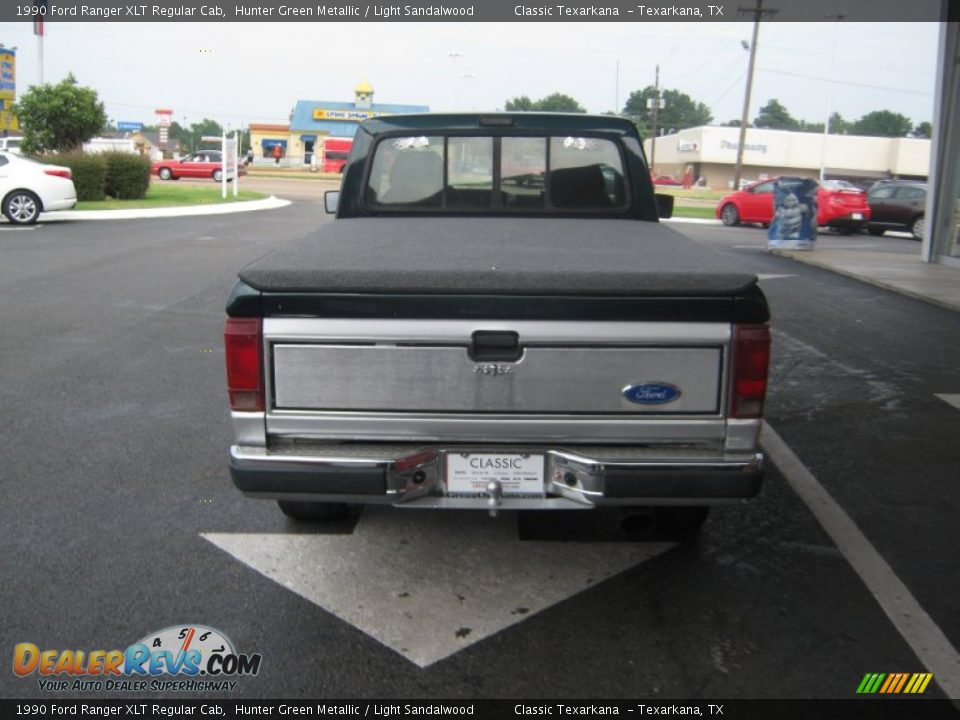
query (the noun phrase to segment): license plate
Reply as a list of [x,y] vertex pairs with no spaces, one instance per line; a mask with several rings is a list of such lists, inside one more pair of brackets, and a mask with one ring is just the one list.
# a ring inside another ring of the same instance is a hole
[[448,495],[473,496],[486,496],[488,482],[496,481],[500,483],[503,496],[524,497],[544,497],[544,455],[537,454],[449,453],[446,457],[446,487]]
[[851,214],[852,219],[859,220],[863,219],[863,214],[858,212],[855,212]]

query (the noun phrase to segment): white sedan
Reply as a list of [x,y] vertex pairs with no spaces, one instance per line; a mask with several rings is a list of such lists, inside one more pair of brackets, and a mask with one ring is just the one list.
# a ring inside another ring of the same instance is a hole
[[0,210],[12,224],[31,224],[36,222],[41,212],[70,209],[76,205],[77,196],[70,169],[62,166],[44,164],[9,152],[0,152]]

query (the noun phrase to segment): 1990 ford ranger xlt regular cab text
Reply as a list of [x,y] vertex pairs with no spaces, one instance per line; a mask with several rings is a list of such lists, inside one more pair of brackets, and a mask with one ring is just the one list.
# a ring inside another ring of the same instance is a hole
[[769,361],[769,311],[756,277],[658,222],[672,210],[671,197],[655,196],[639,136],[631,122],[615,117],[521,113],[388,116],[360,124],[339,192],[325,198],[336,219],[242,269],[228,302],[225,338],[229,392],[236,440],[229,453],[234,485],[251,497],[277,499],[285,513],[300,519],[329,519],[356,502],[443,509],[588,509],[604,505],[660,507],[698,526],[708,505],[754,496],[761,485],[763,458],[757,449]]

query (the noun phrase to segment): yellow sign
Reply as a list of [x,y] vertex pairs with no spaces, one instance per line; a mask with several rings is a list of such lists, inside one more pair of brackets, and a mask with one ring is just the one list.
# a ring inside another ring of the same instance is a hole
[[326,109],[318,108],[313,111],[312,116],[314,120],[360,121],[388,114],[388,113],[365,110],[333,109]]
[[16,83],[16,57],[14,49],[2,48],[0,52],[0,132],[19,129],[17,120],[10,110],[15,99]]

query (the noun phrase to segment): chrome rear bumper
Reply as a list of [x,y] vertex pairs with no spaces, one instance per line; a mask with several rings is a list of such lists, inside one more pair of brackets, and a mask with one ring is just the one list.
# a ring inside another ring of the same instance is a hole
[[[235,485],[248,496],[274,499],[395,505],[399,506],[470,509],[587,509],[602,505],[710,505],[750,497],[758,493],[763,475],[763,456],[758,453],[725,454],[700,450],[601,446],[574,448],[458,445],[422,447],[412,445],[292,443],[273,448],[232,445],[230,453],[230,471]],[[496,487],[477,497],[451,497],[446,494],[444,457],[449,452],[532,453],[545,455],[544,497],[513,497],[497,492]]]

